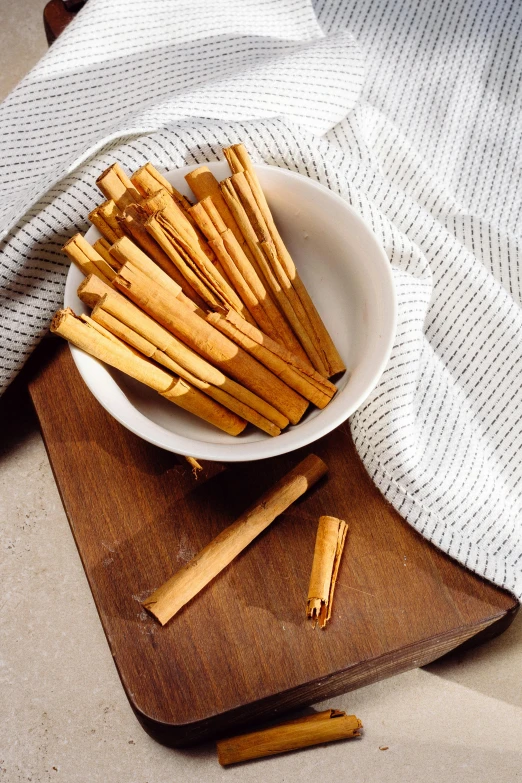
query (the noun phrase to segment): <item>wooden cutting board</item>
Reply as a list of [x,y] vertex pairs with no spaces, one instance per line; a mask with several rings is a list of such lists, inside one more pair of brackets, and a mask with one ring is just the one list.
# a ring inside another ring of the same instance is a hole
[[[393,510],[374,487],[355,452],[347,423],[314,445],[291,454],[255,463],[227,465],[208,463],[197,481],[183,459],[150,445],[128,432],[105,412],[80,380],[67,346],[52,340],[48,354],[31,382],[30,391],[37,412],[54,474],[113,657],[130,704],[147,733],[165,744],[176,745],[211,737],[432,661],[474,636],[501,633],[519,608],[514,598],[459,566],[420,537]],[[230,566],[163,629],[141,609],[140,600],[161,584],[278,479],[312,451],[329,464],[329,476],[277,520]],[[336,590],[333,618],[326,631],[312,629],[304,614],[318,517],[324,513],[344,518],[350,527]]]

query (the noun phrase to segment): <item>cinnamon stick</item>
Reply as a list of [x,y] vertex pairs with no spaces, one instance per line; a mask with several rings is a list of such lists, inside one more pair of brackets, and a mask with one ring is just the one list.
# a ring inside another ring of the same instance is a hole
[[219,763],[223,766],[263,757],[274,755],[332,741],[359,737],[362,723],[355,715],[348,715],[343,711],[330,709],[322,712],[276,725],[269,728],[218,741],[217,746]]
[[118,270],[128,261],[129,261],[151,279],[159,285],[169,294],[174,298],[178,297],[181,292],[181,287],[168,275],[134,243],[127,237],[122,237],[113,244],[110,249],[110,253]]
[[107,263],[104,259],[85,239],[82,235],[78,233],[68,240],[62,248],[68,256],[80,269],[85,275],[94,274],[107,284],[111,285],[116,273]]
[[[260,341],[255,339],[243,330],[239,329],[227,316],[222,316],[217,313],[209,313],[206,319],[235,343],[240,346],[276,375],[289,386],[319,408],[324,408],[330,401],[332,396],[319,389],[305,376],[301,374],[277,354],[272,352],[262,344],[262,335]],[[259,331],[251,326],[251,331]]]
[[147,230],[145,224],[149,217],[148,212],[138,205],[130,205],[124,211],[118,221],[126,234],[167,274],[181,287],[184,294],[188,299],[192,300],[199,309],[206,309],[206,303],[196,292],[169,257],[162,249]]
[[113,335],[124,341],[142,354],[165,367],[222,405],[250,423],[272,436],[277,436],[282,431],[275,425],[256,411],[222,389],[206,382],[189,371],[138,333],[103,309],[103,300],[93,309],[92,320]]
[[324,462],[312,453],[259,499],[257,503],[244,513],[230,526],[223,531],[187,564],[143,602],[143,606],[164,625],[207,585],[275,519],[312,486],[328,471]]
[[244,171],[247,182],[250,186],[281,261],[290,280],[294,286],[299,297],[308,315],[316,336],[329,367],[328,375],[332,376],[346,369],[344,364],[309,294],[300,277],[293,261],[277,229],[267,201],[254,168],[243,144],[238,144],[223,150],[233,172]]
[[[190,211],[200,229],[209,241],[209,245],[220,263],[222,273],[228,280],[241,299],[251,317],[252,324],[261,326],[267,333],[276,334],[277,330],[269,316],[268,310],[276,311],[276,324],[282,318],[272,302],[263,303],[267,296],[266,291],[250,262],[244,254],[231,231],[227,227],[215,207],[211,198],[207,197],[200,202],[193,206]],[[231,252],[225,244],[225,238],[229,235],[233,244]],[[239,262],[233,257],[239,255]],[[244,274],[245,270],[250,284]]]
[[63,337],[94,357],[116,368],[153,389],[162,396],[231,435],[238,435],[246,427],[246,422],[198,390],[193,388],[183,380],[171,375],[115,338],[111,339],[78,317],[69,309],[57,311],[51,325],[51,331]]
[[204,302],[204,306],[215,308],[222,306],[222,302],[219,296],[199,275],[190,253],[186,251],[187,244],[182,245],[180,236],[173,232],[171,224],[162,219],[162,211],[150,216],[145,224],[147,231],[177,268],[183,277],[196,292],[199,298]]
[[254,259],[246,241],[236,220],[221,192],[219,182],[212,173],[205,165],[197,168],[185,176],[187,182],[199,201],[201,202],[208,197],[210,197],[224,224],[231,230],[246,256],[252,264]]
[[148,162],[135,172],[131,177],[131,181],[142,197],[146,198],[151,196],[163,188],[168,192],[181,209],[188,211],[191,207],[191,203],[187,198],[174,188],[172,184],[154,167],[152,163]]
[[233,311],[229,310],[226,314],[226,318],[240,330],[272,353],[279,357],[310,383],[330,399],[334,396],[337,391],[337,387],[331,382],[325,378],[294,354],[287,349],[279,342],[272,339],[257,328],[253,327],[237,316]]
[[301,345],[313,366],[323,375],[328,375],[328,365],[324,362],[320,352],[321,348],[305,310],[290,281],[280,261],[268,228],[244,173],[240,170],[229,179],[240,200],[263,252],[259,254],[258,259],[264,275],[278,303],[288,320]]
[[121,212],[113,200],[108,200],[92,210],[88,217],[93,224],[100,232],[111,244],[116,241],[123,233],[117,219],[121,216]]
[[93,247],[106,262],[110,266],[114,269],[114,261],[110,254],[110,250],[111,244],[106,238],[102,237],[93,243]]
[[115,163],[108,168],[97,178],[96,183],[107,199],[112,199],[121,211],[131,203],[139,203],[141,200],[141,195],[135,187],[130,179],[118,163]]
[[242,349],[233,343],[210,324],[191,311],[177,299],[169,299],[158,285],[145,276],[128,262],[120,271],[114,282],[115,287],[124,293],[141,308],[198,353],[268,402],[294,424],[298,423],[308,406],[308,402],[289,387]]
[[348,526],[345,521],[329,516],[321,516],[319,521],[307,602],[307,616],[312,622],[314,629],[318,623],[322,629],[331,618],[333,599],[339,566],[345,542]]
[[[292,314],[292,309],[274,274],[260,245],[257,234],[243,205],[235,190],[233,183],[229,179],[220,183],[223,195],[233,214],[246,240],[255,260],[254,268],[266,288],[277,303],[286,318]],[[286,347],[305,361],[309,360],[304,350],[287,320],[281,318],[280,340]]]
[[190,215],[173,200],[168,191],[163,188],[143,201],[142,206],[150,216],[158,212],[162,212],[165,218],[176,232],[198,257],[201,254],[212,261],[213,259],[213,254],[200,231],[191,221]]
[[102,283],[97,277],[90,276],[78,287],[78,298],[93,309],[93,314],[101,308],[154,345],[188,372],[205,382],[220,389],[245,407],[229,407],[244,418],[270,435],[275,435],[290,423],[288,419],[269,403],[245,387],[230,378],[178,339],[170,332],[120,294]]

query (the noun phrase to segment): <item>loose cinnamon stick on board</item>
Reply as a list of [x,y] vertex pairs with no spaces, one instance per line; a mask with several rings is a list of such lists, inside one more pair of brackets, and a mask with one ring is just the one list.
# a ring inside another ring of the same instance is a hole
[[344,364],[312,300],[297,271],[294,263],[278,231],[258,178],[247,151],[243,144],[237,144],[223,150],[233,172],[245,171],[245,176],[253,192],[279,256],[289,278],[295,287],[297,293],[309,317],[329,366],[329,377],[347,369]]
[[106,284],[111,285],[116,273],[107,263],[104,259],[85,239],[82,235],[78,233],[68,240],[62,248],[71,260],[77,264],[83,274],[88,275],[93,274],[100,278]]
[[308,402],[289,387],[241,348],[233,343],[210,324],[191,311],[176,299],[169,299],[157,285],[128,262],[120,271],[114,282],[115,287],[123,293],[192,349],[265,400],[283,415],[283,423],[287,417],[293,424],[298,423],[308,406]]
[[244,513],[230,526],[223,531],[187,564],[143,602],[143,606],[164,625],[184,606],[206,586],[276,518],[321,478],[327,471],[327,465],[316,456],[311,454],[260,498],[257,503]]
[[246,422],[198,390],[193,388],[183,380],[171,375],[115,338],[110,339],[77,316],[69,309],[57,311],[51,325],[51,331],[59,335],[96,358],[118,369],[153,389],[170,401],[221,429],[231,435],[238,435],[246,427]]
[[279,434],[280,430],[288,425],[289,420],[262,398],[227,376],[178,339],[170,332],[120,294],[103,283],[97,277],[90,275],[78,288],[78,298],[88,306],[94,308],[93,315],[102,309],[152,344],[187,371],[201,380],[216,387],[237,400],[239,405],[235,407],[230,403],[228,407],[242,417],[271,435]]
[[88,216],[89,219],[107,240],[112,243],[116,241],[119,237],[124,234],[118,222],[118,218],[121,216],[121,212],[118,208],[113,200],[108,200],[92,210]]
[[334,593],[340,561],[344,547],[348,526],[345,521],[329,516],[321,516],[319,521],[307,602],[307,616],[312,622],[314,629],[319,622],[321,629],[325,627],[331,616]]
[[149,161],[131,176],[132,183],[144,198],[154,195],[159,190],[163,188],[168,191],[171,196],[182,209],[188,211],[192,205],[188,199],[173,187],[173,186]]
[[274,755],[332,741],[360,737],[361,722],[355,715],[348,715],[343,711],[331,709],[325,711],[270,727],[270,728],[217,741],[218,760],[222,766]]
[[149,217],[148,213],[138,205],[130,205],[124,211],[118,221],[124,232],[167,274],[179,285],[187,298],[193,301],[198,308],[205,309],[207,304],[196,292],[169,257],[162,249],[147,230],[145,224]]
[[194,478],[198,479],[198,473],[204,469],[199,462],[193,457],[189,456],[185,456],[184,458],[192,468],[192,473],[193,471]]
[[140,194],[130,179],[118,163],[115,163],[108,168],[97,178],[96,183],[107,199],[112,199],[121,211],[131,203],[138,203],[142,200]]

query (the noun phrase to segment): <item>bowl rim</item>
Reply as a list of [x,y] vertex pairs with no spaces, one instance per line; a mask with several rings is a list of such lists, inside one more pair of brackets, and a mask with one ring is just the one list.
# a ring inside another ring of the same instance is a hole
[[[397,299],[390,261],[370,226],[358,212],[342,197],[314,179],[282,167],[256,163],[253,168],[275,170],[284,176],[301,182],[306,181],[307,185],[324,192],[349,212],[366,238],[373,244],[389,294],[388,311],[389,327],[381,345],[381,357],[364,389],[350,405],[340,409],[336,415],[327,416],[329,405],[313,421],[318,421],[322,415],[322,425],[315,431],[299,439],[299,425],[277,437],[248,443],[234,442],[227,444],[201,441],[167,430],[133,406],[135,423],[119,412],[119,406],[112,405],[112,395],[99,386],[89,370],[94,362],[105,369],[105,365],[69,343],[73,360],[86,386],[106,411],[123,426],[137,436],[154,445],[179,455],[188,455],[198,459],[222,462],[244,462],[269,458],[293,451],[308,445],[323,437],[347,420],[366,400],[379,382],[391,355],[397,328]],[[193,164],[162,172],[167,179],[174,174],[183,176],[201,165],[207,165],[211,170],[226,163],[225,161],[214,161],[203,164]],[[65,299],[69,297],[68,285],[71,274],[71,268],[67,276]],[[140,424],[144,425],[146,432],[141,428]]]

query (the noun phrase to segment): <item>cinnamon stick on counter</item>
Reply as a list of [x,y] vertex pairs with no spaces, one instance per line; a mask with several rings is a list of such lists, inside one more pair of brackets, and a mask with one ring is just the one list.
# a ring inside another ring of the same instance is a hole
[[330,516],[321,516],[319,521],[307,602],[307,616],[312,622],[314,629],[319,622],[320,627],[324,629],[331,616],[333,600],[336,581],[347,532],[348,526],[344,521]]
[[164,625],[227,566],[276,518],[321,478],[327,471],[327,467],[323,461],[312,453],[259,499],[257,503],[244,513],[230,526],[223,531],[187,564],[143,602],[143,606]]
[[288,721],[266,729],[249,733],[218,741],[217,746],[219,764],[224,766],[249,760],[278,754],[332,741],[359,737],[362,723],[357,717],[335,709],[329,709],[322,712],[294,720]]

